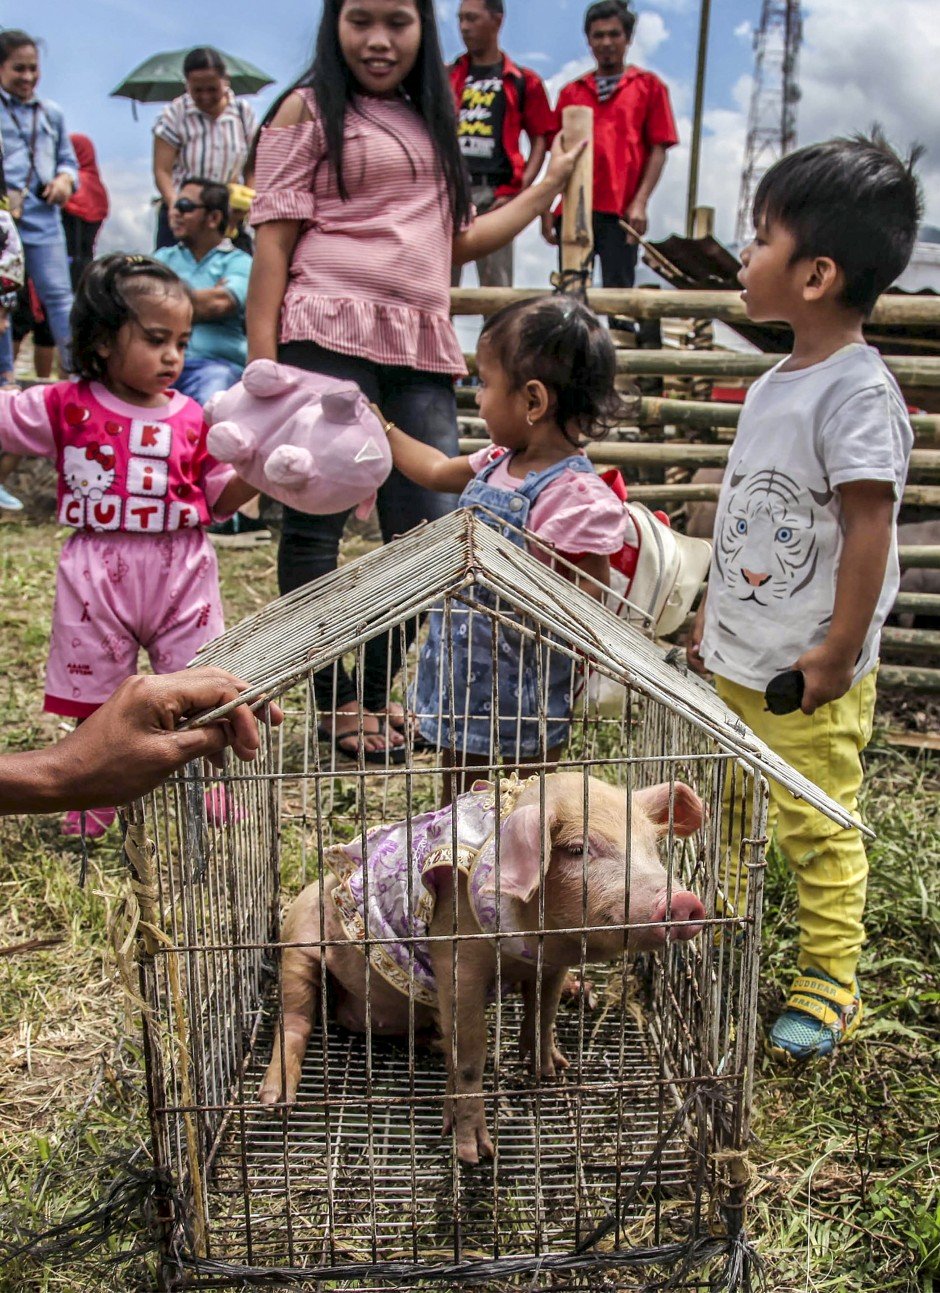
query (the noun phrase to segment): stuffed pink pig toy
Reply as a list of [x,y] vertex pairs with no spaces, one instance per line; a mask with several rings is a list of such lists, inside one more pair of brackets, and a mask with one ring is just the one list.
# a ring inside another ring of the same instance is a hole
[[204,412],[210,426],[207,442],[210,453],[220,461],[232,464],[243,479],[264,493],[303,513],[332,514],[355,507],[359,517],[367,516],[375,501],[376,491],[389,475],[393,461],[383,425],[357,385],[261,358],[248,365],[239,384],[210,398]]

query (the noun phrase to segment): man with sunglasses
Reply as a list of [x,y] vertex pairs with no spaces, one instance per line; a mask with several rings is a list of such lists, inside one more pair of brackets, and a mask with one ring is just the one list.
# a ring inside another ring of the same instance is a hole
[[235,248],[225,233],[229,221],[227,186],[197,177],[186,177],[169,212],[169,223],[177,244],[156,250],[154,257],[172,268],[191,290],[194,309],[194,324],[185,364],[176,387],[203,406],[214,393],[227,389],[239,380],[246,361],[245,304],[252,257]]
[[[226,235],[229,219],[228,186],[200,177],[186,177],[168,213],[170,229],[177,240],[176,245],[155,250],[154,257],[171,267],[190,288],[194,310],[194,324],[183,370],[175,386],[203,406],[213,394],[229,389],[240,377],[248,356],[244,313],[252,257],[235,247]],[[271,533],[258,514],[257,500],[228,520],[209,527],[209,535],[218,543],[242,547],[271,541]]]

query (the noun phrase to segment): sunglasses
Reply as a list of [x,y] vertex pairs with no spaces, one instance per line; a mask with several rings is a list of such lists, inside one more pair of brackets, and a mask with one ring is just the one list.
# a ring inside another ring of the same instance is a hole
[[188,214],[199,209],[205,209],[205,204],[197,203],[186,197],[175,200],[173,209],[182,214]]

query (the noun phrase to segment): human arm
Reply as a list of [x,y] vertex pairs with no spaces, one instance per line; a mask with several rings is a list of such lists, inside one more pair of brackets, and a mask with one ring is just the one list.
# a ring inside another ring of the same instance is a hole
[[[259,747],[257,721],[246,706],[235,707],[224,719],[201,728],[179,730],[182,720],[236,699],[248,684],[221,669],[210,667],[157,676],[135,676],[124,681],[110,699],[63,740],[40,750],[0,755],[0,812],[45,812],[87,808],[104,803],[124,803],[144,795],[193,758],[213,758],[229,747],[238,758],[252,761]],[[282,722],[281,710],[271,705],[272,723]]]
[[251,207],[250,220],[255,230],[255,248],[247,294],[246,323],[249,362],[261,358],[276,360],[281,309],[287,286],[292,255],[305,223],[313,218],[316,211],[311,179],[320,153],[308,103],[299,93],[293,93],[282,103],[269,127],[262,132],[257,152],[255,177],[256,195]]
[[221,319],[238,312],[239,307],[238,303],[224,285],[226,280],[222,279],[214,288],[191,290],[190,294],[193,305],[193,322],[209,322]]
[[57,132],[55,165],[56,169],[54,177],[43,189],[42,194],[45,201],[52,205],[63,206],[77,189],[78,183],[78,162],[61,113],[58,108],[46,107],[46,113],[53,117]]
[[547,137],[542,135],[531,138],[529,155],[524,168],[521,182],[522,190],[528,189],[535,181],[544,161],[548,149]]
[[880,597],[894,530],[894,487],[889,481],[857,480],[840,485],[844,538],[837,576],[833,613],[824,642],[802,654],[792,667],[804,675],[803,712],[811,715],[816,708],[845,694],[852,685],[855,665],[861,651]]
[[687,664],[692,671],[701,676],[706,676],[707,672],[701,653],[701,645],[704,632],[705,612],[707,593],[707,589],[703,593],[691,627],[685,642]]
[[506,204],[479,217],[466,229],[456,234],[453,243],[453,264],[460,265],[489,254],[507,244],[533,220],[548,210],[553,200],[564,188],[585,145],[583,141],[571,149],[566,150],[559,135],[552,150],[551,159],[545,175]]
[[0,389],[0,452],[37,457],[56,458],[57,446],[50,406],[57,396],[56,387],[37,385],[22,391],[15,386]]
[[468,456],[449,457],[440,450],[410,436],[392,423],[386,422],[380,410],[373,405],[374,410],[385,426],[395,467],[410,480],[422,487],[445,493],[460,493],[475,475]]
[[213,505],[213,514],[219,514],[223,516],[231,516],[259,493],[257,488],[235,475],[230,478],[216,499]]
[[610,577],[610,559],[606,554],[584,553],[574,563],[575,569],[564,568],[562,572],[582,590],[595,599],[602,602],[609,587]]
[[161,197],[167,208],[171,208],[175,200],[176,195],[173,179],[173,169],[178,153],[178,147],[159,135],[155,135],[153,149],[153,175],[155,184]]
[[248,362],[263,358],[277,360],[280,312],[287,286],[291,256],[300,234],[301,223],[292,219],[265,223],[256,228],[254,257],[248,290],[246,312],[246,329],[248,344]]
[[[648,217],[647,210],[648,202],[660,179],[665,165],[667,149],[665,145],[652,145],[645,168],[636,192],[627,205],[624,215],[627,222],[641,235],[645,235],[648,229]],[[628,236],[628,242],[635,242],[633,238]]]

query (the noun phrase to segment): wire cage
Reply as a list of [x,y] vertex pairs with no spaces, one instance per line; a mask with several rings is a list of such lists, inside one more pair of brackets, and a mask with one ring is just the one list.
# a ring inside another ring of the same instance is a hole
[[[254,765],[192,765],[130,810],[126,849],[132,873],[152,1145],[162,1189],[156,1210],[164,1287],[457,1288],[699,1288],[748,1280],[749,1249],[744,1228],[768,774],[841,821],[840,810],[769,751],[701,684],[635,629],[477,517],[458,511],[272,604],[204,649],[199,662],[222,664],[246,680],[262,726],[262,750]],[[325,735],[352,677],[356,704],[375,710],[377,660],[384,661],[387,698],[402,704],[403,753],[347,759]],[[485,667],[458,657],[468,632]],[[307,1047],[292,1095],[289,1059]],[[286,711],[282,726],[270,725],[273,700]],[[282,919],[281,904],[299,895],[295,916]],[[481,731],[489,745],[467,757]],[[421,644],[439,631],[436,654]]]

